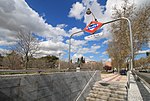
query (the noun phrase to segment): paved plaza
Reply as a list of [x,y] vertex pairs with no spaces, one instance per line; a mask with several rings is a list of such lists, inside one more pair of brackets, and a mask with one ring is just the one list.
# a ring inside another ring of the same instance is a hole
[[117,73],[112,73],[108,74],[101,74],[101,76],[102,80],[96,82],[93,87],[88,96],[86,99],[86,101],[149,101],[149,93],[144,93],[144,97],[142,92],[145,92],[146,90],[141,91],[141,89],[144,89],[144,86],[140,85],[136,80],[132,74],[131,72],[130,75],[130,87],[131,88],[127,89],[127,76],[125,75],[121,75]]

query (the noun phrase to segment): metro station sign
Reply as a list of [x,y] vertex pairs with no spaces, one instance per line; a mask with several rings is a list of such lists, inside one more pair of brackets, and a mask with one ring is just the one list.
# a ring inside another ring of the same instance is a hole
[[92,34],[96,32],[103,24],[103,23],[95,21],[91,21],[89,25],[84,28],[84,32],[85,31]]

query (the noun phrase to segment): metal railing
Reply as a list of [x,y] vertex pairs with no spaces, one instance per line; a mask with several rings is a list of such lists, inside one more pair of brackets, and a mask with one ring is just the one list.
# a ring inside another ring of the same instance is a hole
[[96,70],[93,75],[92,75],[90,79],[84,87],[80,94],[79,95],[76,99],[75,101],[79,101],[80,97],[83,96],[83,95],[85,92],[87,88],[90,84],[90,83],[94,78],[94,77],[98,71],[99,70]]

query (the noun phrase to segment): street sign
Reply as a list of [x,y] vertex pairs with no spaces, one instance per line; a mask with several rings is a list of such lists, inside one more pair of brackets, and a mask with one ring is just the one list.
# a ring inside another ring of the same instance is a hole
[[92,34],[98,30],[103,24],[103,23],[95,21],[91,21],[89,25],[84,28],[84,32],[85,31]]

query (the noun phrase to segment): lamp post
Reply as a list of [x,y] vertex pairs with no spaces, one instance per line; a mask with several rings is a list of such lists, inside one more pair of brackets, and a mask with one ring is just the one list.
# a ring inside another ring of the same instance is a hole
[[59,53],[59,61],[58,68],[60,71],[60,57],[62,53]]
[[83,30],[79,31],[76,32],[71,34],[69,40],[69,55],[67,56],[69,56],[68,60],[69,58],[68,63],[69,61],[69,65],[70,67],[71,57],[70,55],[71,51],[71,39],[73,36],[74,35],[85,31]]
[[[122,17],[114,20],[109,21],[102,24],[102,26],[106,24],[112,23],[116,21],[119,21],[119,20],[126,20],[128,22],[129,32],[130,32],[130,48],[131,48],[131,67],[130,70],[133,70],[133,62],[134,62],[134,52],[133,52],[133,35],[132,35],[131,23],[130,20],[128,18]],[[89,15],[92,14],[93,17],[95,18],[94,14],[92,13],[92,11],[90,10],[90,8],[88,8],[86,14]],[[130,80],[128,80],[128,82],[130,86]],[[127,76],[129,77],[130,75]],[[130,74],[130,73],[129,73]]]

